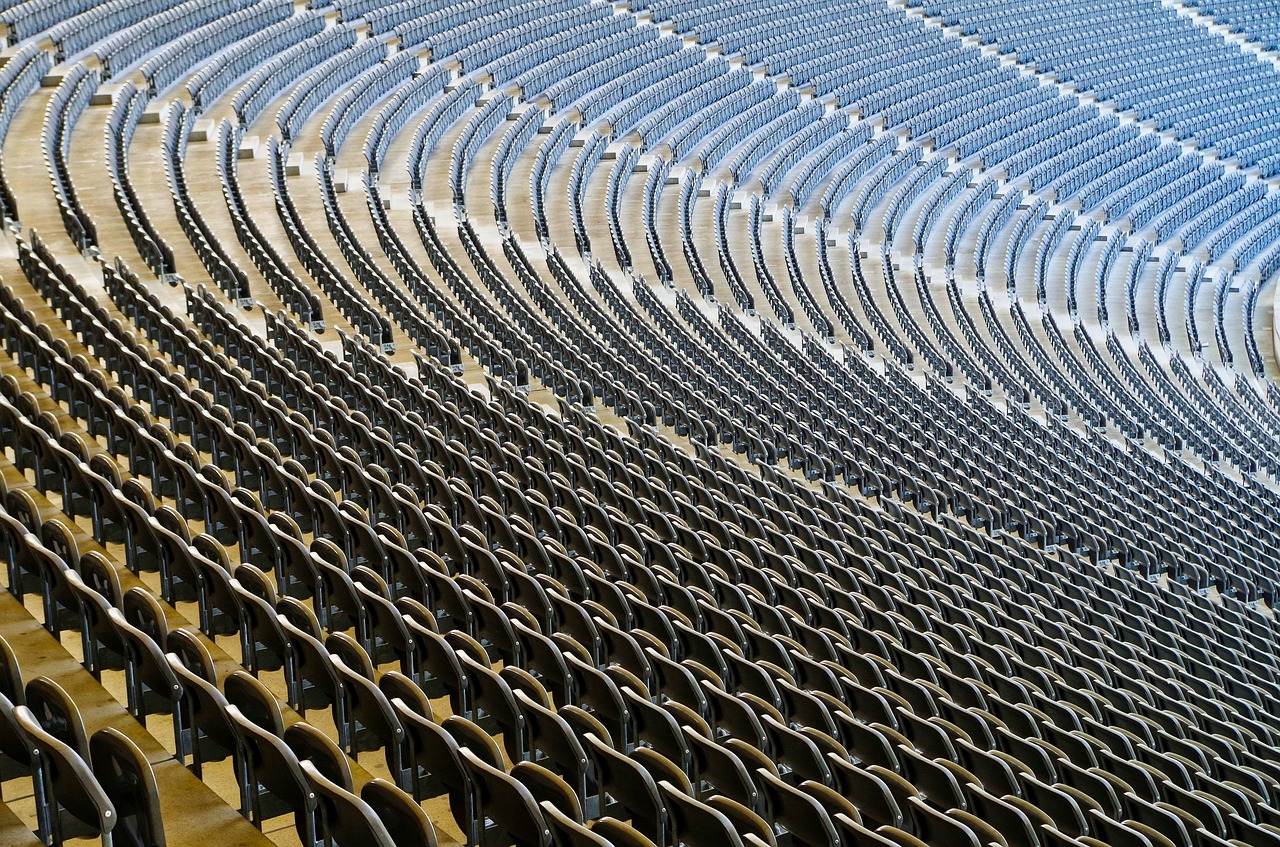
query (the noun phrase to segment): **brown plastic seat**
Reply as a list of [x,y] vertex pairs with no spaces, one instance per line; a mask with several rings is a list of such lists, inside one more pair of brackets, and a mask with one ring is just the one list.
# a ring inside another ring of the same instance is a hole
[[845,797],[858,798],[857,803],[867,827],[889,826],[902,827],[904,820],[904,813],[893,792],[878,775],[855,765],[830,757],[836,787]]
[[698,782],[708,784],[716,794],[726,796],[755,811],[759,811],[760,795],[756,782],[739,756],[727,748],[685,727],[685,733],[690,746],[693,772]]
[[437,841],[434,828],[422,807],[409,795],[384,779],[375,778],[364,785],[360,792],[360,797],[375,813],[390,835],[396,847],[436,847]]
[[89,758],[88,737],[83,718],[73,699],[59,684],[49,677],[37,677],[28,681],[25,694],[27,707],[44,730],[72,748],[86,763]]
[[956,847],[984,847],[977,835],[968,826],[949,814],[929,806],[919,796],[913,796],[907,801],[913,823],[913,833],[929,844],[944,844]]
[[117,819],[112,835],[113,841],[121,847],[167,847],[155,777],[150,764],[137,746],[118,730],[108,727],[96,731],[90,740],[91,766],[99,784],[116,809]]
[[14,718],[29,746],[33,775],[34,799],[40,836],[45,843],[60,847],[67,838],[100,836],[104,847],[112,847],[111,833],[118,821],[116,809],[84,758],[72,747],[45,730],[27,706],[16,706],[13,711]]
[[397,847],[396,843],[381,820],[370,806],[358,796],[324,776],[311,760],[303,760],[298,765],[309,782],[315,794],[323,843],[332,844],[336,847]]
[[576,821],[581,822],[585,820],[581,801],[567,782],[557,774],[549,769],[531,761],[515,763],[510,772],[510,776],[526,787],[537,803],[548,802],[553,804],[565,815]]
[[238,709],[241,715],[273,735],[282,736],[284,729],[284,719],[279,703],[266,685],[246,671],[238,670],[228,675],[223,681],[223,692],[228,703]]
[[552,841],[551,830],[529,789],[507,773],[483,761],[470,750],[463,747],[461,755],[476,784],[482,817],[492,822],[497,832],[502,833],[518,847],[551,847]]
[[[457,824],[462,830],[467,847],[477,844],[480,835],[477,802],[473,780],[461,757],[460,744],[456,737],[430,718],[407,707],[402,700],[392,699],[392,703],[404,727],[408,751],[409,787],[412,796],[419,801],[445,793],[449,796],[450,809]],[[453,715],[455,721],[465,721]]]
[[514,695],[525,716],[530,738],[530,751],[536,756],[540,754],[548,760],[553,768],[564,777],[580,800],[585,803],[590,796],[588,792],[596,793],[595,775],[583,746],[569,724],[555,711],[529,697],[523,690],[516,690]]
[[236,706],[232,705],[226,709],[237,738],[237,767],[240,781],[241,813],[259,829],[265,821],[286,813],[293,815],[298,836],[303,845],[314,845],[319,841],[322,830],[317,796],[297,757],[282,739],[245,717]]
[[767,817],[790,834],[791,843],[805,847],[839,847],[839,836],[823,805],[811,795],[784,782],[778,777],[761,769],[756,773],[760,781],[761,792]]
[[600,811],[607,811],[615,806],[621,808],[634,827],[661,847],[665,840],[666,830],[665,808],[655,780],[648,770],[632,758],[610,746],[593,734],[586,734],[583,739],[585,749],[592,762],[598,781]]
[[722,813],[690,796],[669,782],[663,781],[658,783],[671,821],[672,847],[743,847],[743,842],[732,822]]
[[544,817],[551,829],[552,842],[557,847],[614,847],[613,843],[582,823],[574,820],[562,812],[550,801],[543,801],[539,804]]
[[287,727],[282,737],[285,743],[296,755],[300,762],[308,761],[328,780],[349,792],[353,790],[353,779],[349,760],[336,743],[320,730],[304,721],[299,721]]
[[715,795],[704,798],[703,802],[712,809],[721,813],[732,823],[736,830],[744,839],[744,845],[750,844],[746,840],[749,835],[768,847],[776,847],[777,841],[774,831],[768,821],[751,809],[723,795]]

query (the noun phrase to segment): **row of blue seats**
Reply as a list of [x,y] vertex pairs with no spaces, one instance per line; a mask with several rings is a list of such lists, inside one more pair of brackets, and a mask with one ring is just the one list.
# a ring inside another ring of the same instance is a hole
[[[1182,174],[1156,168],[1176,152],[1176,145],[1161,145],[1154,137],[1099,115],[1096,107],[1082,107],[1074,97],[1057,95],[1051,86],[1036,86],[1032,80],[962,48],[957,40],[920,36],[922,22],[903,23],[896,32],[905,37],[904,57],[926,69],[945,56],[947,61],[980,62],[979,80],[938,66],[928,90],[923,90],[913,74],[899,74],[906,82],[876,76],[886,71],[872,71],[865,81],[848,80],[846,93],[854,94],[875,87],[875,95],[864,104],[864,117],[880,111],[889,126],[903,124],[913,131],[918,119],[922,137],[931,138],[939,148],[954,146],[962,159],[979,156],[986,167],[1003,166],[1009,176],[1026,176],[1033,191],[1049,191],[1061,202],[1082,191],[1086,210],[1119,193],[1104,221],[1123,215],[1139,193],[1151,193],[1161,179]],[[803,69],[796,70],[796,80],[834,80],[877,54],[873,50],[854,56],[845,42],[808,39],[805,27],[815,15],[826,16],[835,29],[860,18],[844,9],[783,4],[752,14],[718,4],[691,12],[684,6],[672,11],[678,31],[685,28],[733,47],[724,37],[788,33],[810,51],[789,54],[802,60]],[[1115,174],[1143,179],[1145,189],[1119,184]],[[752,59],[751,45],[742,45],[743,54]],[[663,4],[654,4],[652,12],[663,15]],[[791,73],[792,67],[776,67],[775,72]],[[925,47],[923,55],[913,45]],[[1063,139],[1078,141],[1068,146]]]
[[453,75],[445,68],[436,66],[419,73],[412,81],[397,88],[378,112],[366,136],[363,149],[367,171],[375,180],[383,167],[389,146],[415,116],[429,105],[432,100],[441,94]]
[[[904,28],[899,16],[872,14],[866,19],[847,19],[830,22],[831,28],[841,35],[837,41],[828,36],[816,41],[805,41],[778,51],[764,54],[763,63],[769,67],[785,68],[793,84],[821,84],[845,67],[860,76],[867,73],[878,73],[893,66],[893,60],[902,61],[917,49],[935,54],[941,51],[954,51],[955,45],[949,43],[940,29],[919,26]],[[849,32],[855,20],[859,25],[855,34]]]
[[1003,197],[989,210],[979,226],[977,239],[974,251],[975,272],[977,279],[984,280],[990,260],[990,254],[997,232],[1002,232],[1010,219],[1017,211],[1024,197],[1021,191],[1015,188],[1006,191]]
[[89,69],[83,62],[77,62],[59,84],[46,106],[45,117],[46,130],[42,135],[45,166],[64,227],[76,247],[83,252],[97,246],[97,233],[93,220],[80,202],[70,176],[67,159],[70,151],[71,130],[88,106],[99,83],[98,71]]
[[845,160],[832,176],[819,202],[819,207],[824,219],[831,219],[845,199],[854,192],[861,180],[875,167],[899,150],[899,140],[895,134],[883,134],[856,155]]
[[[357,79],[365,72],[375,68],[387,59],[389,47],[385,43],[375,40],[363,40],[323,62],[313,63],[300,81],[290,79],[285,82],[293,85],[276,114],[276,124],[285,143],[291,142],[301,130],[303,125],[325,101]],[[411,55],[396,64],[402,71],[408,67],[405,63],[413,64],[416,58]]]
[[1257,43],[1264,49],[1274,51],[1280,48],[1280,17],[1273,6],[1263,0],[1187,0],[1187,5],[1204,15]]
[[792,203],[798,209],[803,208],[814,193],[838,165],[847,160],[862,146],[871,143],[873,132],[867,124],[862,124],[848,128],[838,135],[829,139],[811,156],[794,178],[788,181]]
[[[380,35],[394,31],[399,27],[413,23],[421,19],[424,24],[431,24],[431,31],[443,31],[464,24],[467,20],[495,13],[506,7],[498,0],[468,0],[445,9],[440,8],[432,9],[424,8],[421,3],[415,3],[410,0],[395,3],[365,10],[361,15],[343,16],[349,19],[362,18],[373,34]],[[413,39],[416,44],[424,39]]]
[[[625,100],[616,104],[601,115],[601,120],[610,126],[614,135],[620,137],[632,131],[641,132],[640,122],[671,115],[675,109],[687,108],[691,99],[688,95],[704,87],[723,90],[721,80],[742,85],[746,80],[740,74],[726,80],[729,70],[727,63],[719,59],[683,65],[665,78],[657,77],[652,80],[652,89],[637,91]],[[663,128],[655,124],[646,124],[642,136],[647,143],[657,141],[662,137],[654,131]],[[675,112],[676,119],[680,120],[680,112]]]
[[795,92],[789,89],[784,91],[775,91],[766,99],[729,118],[723,125],[713,129],[707,138],[698,148],[694,157],[708,169],[715,169],[743,141],[752,133],[778,119],[801,104],[801,97]]
[[623,232],[622,223],[622,197],[633,175],[640,158],[640,152],[636,146],[628,144],[622,146],[609,173],[606,183],[605,198],[605,206],[607,213],[610,239],[618,265],[627,273],[633,272],[633,260]]
[[1105,330],[1109,331],[1111,326],[1109,300],[1112,276],[1121,253],[1128,245],[1128,237],[1120,232],[1114,232],[1105,237],[1105,246],[1103,255],[1094,272],[1094,281],[1093,302],[1096,307],[1098,321]]
[[666,143],[670,149],[673,157],[678,160],[689,156],[741,116],[755,109],[777,93],[777,87],[761,81],[751,80],[748,84],[713,103],[705,104],[694,113],[691,119],[674,129],[666,139]]
[[206,103],[215,102],[244,74],[275,56],[283,53],[303,40],[319,34],[325,27],[324,17],[313,13],[304,13],[265,27],[217,54],[188,78],[184,86],[194,110],[201,113]]
[[[546,118],[545,112],[538,107],[527,106],[512,125],[503,135],[497,151],[494,156],[490,174],[490,191],[496,220],[500,224],[507,224],[507,205],[509,182],[519,157],[537,135]],[[628,146],[623,150],[635,152],[633,147]]]
[[1094,164],[1125,144],[1137,140],[1141,134],[1137,127],[1112,124],[1108,122],[1081,128],[1078,143],[1049,154],[1046,158],[1026,172],[1026,177],[1035,193],[1045,190],[1051,185],[1073,177],[1076,170]]
[[1238,214],[1243,214],[1246,221],[1257,212],[1266,212],[1262,202],[1267,192],[1265,186],[1259,183],[1253,183],[1234,190],[1219,191],[1199,198],[1194,203],[1190,198],[1181,205],[1175,213],[1158,222],[1156,233],[1161,238],[1183,226],[1178,235],[1183,251],[1191,251],[1197,249],[1211,233],[1218,233],[1213,237],[1218,250],[1210,249],[1210,255],[1221,250],[1221,245],[1230,243],[1244,233],[1244,229],[1226,225]]
[[[48,52],[38,49],[35,44],[27,44],[12,55],[0,70],[0,151],[21,103],[40,87],[42,79],[54,65],[53,58]],[[0,167],[0,215],[6,220],[15,220],[19,217],[16,201]]]
[[[576,96],[567,104],[563,95],[555,98],[556,106],[562,108],[573,105],[587,122],[604,118],[617,107],[637,96],[650,94],[658,84],[704,62],[705,56],[699,51],[682,49],[673,39],[664,39],[641,48],[648,56],[636,56],[635,65],[629,68],[625,65],[615,69],[622,72],[610,79],[600,80],[598,76],[588,86],[591,90],[583,96]],[[655,58],[655,52],[662,58]]]
[[871,171],[855,196],[851,213],[851,232],[860,237],[869,222],[868,217],[888,191],[922,161],[923,150],[919,145],[909,144]]
[[930,197],[922,208],[912,232],[912,242],[916,256],[922,256],[934,227],[939,223],[940,212],[959,197],[971,184],[973,173],[967,166],[959,166],[947,178],[934,186]]
[[449,127],[475,105],[482,92],[481,87],[468,77],[453,87],[444,89],[431,99],[430,104],[414,132],[406,165],[412,190],[420,190],[426,178],[426,170],[429,158]]
[[[1155,120],[1162,129],[1168,128],[1252,165],[1280,152],[1275,142],[1277,100],[1274,69],[1169,8],[1127,0],[1100,0],[1066,10],[1048,3],[981,5],[964,0],[914,0],[927,14],[949,24],[960,24],[966,31],[1017,55],[1019,61],[1065,80],[1074,80],[1141,118]],[[1215,84],[1225,73],[1234,81],[1229,91]]]
[[975,88],[950,100],[939,103],[921,113],[912,123],[911,131],[914,136],[933,139],[936,146],[942,148],[973,130],[972,122],[963,121],[963,117],[976,108],[998,106],[1000,111],[988,114],[1002,122],[1010,116],[1039,102],[1053,98],[1056,94],[1050,89],[1039,85],[1030,77],[1018,76],[1005,79],[989,87]]
[[[563,4],[549,6],[545,14],[510,25],[499,22],[492,28],[473,29],[452,46],[448,55],[459,62],[466,72],[486,70],[497,84],[501,84],[539,64],[551,55],[551,49],[563,52],[628,27],[629,22],[614,15],[610,7],[599,2],[587,5]],[[433,57],[442,58],[445,45],[430,42]]]
[[657,221],[657,208],[672,168],[672,160],[668,157],[657,154],[648,166],[641,206],[641,218],[647,246],[655,268],[655,272],[659,283],[669,287],[673,281],[673,271],[665,257],[658,232]]
[[530,201],[535,227],[535,232],[539,240],[546,240],[548,236],[545,211],[543,203],[551,173],[559,159],[570,146],[578,128],[578,123],[563,118],[553,127],[548,137],[539,147],[538,152],[530,172]]
[[794,135],[763,161],[758,169],[758,180],[764,196],[769,199],[784,183],[784,179],[795,166],[808,157],[820,151],[829,142],[838,142],[841,136],[848,134],[850,124],[846,114],[837,112],[822,118]]
[[1127,325],[1130,335],[1137,336],[1141,330],[1137,301],[1139,283],[1142,279],[1148,262],[1154,252],[1154,245],[1148,240],[1144,238],[1139,238],[1131,259],[1128,273],[1125,278],[1125,293],[1124,300]]
[[1088,251],[1092,249],[1094,241],[1099,237],[1101,226],[1096,219],[1087,218],[1068,249],[1066,260],[1065,291],[1068,317],[1074,322],[1079,320],[1079,309],[1078,292],[1081,267]]
[[[501,6],[483,17],[474,17],[467,12],[465,3],[423,17],[396,27],[395,32],[403,43],[427,44],[434,59],[455,56],[464,48],[509,31],[518,31],[521,26],[542,17],[584,5],[582,0],[549,0],[535,5]],[[592,14],[588,10],[582,17],[588,17]]]
[[[1220,164],[1212,163],[1188,171],[1181,176],[1147,195],[1145,199],[1136,205],[1128,217],[1128,223],[1135,229],[1141,229],[1176,203],[1207,187],[1214,191],[1224,184],[1224,168]],[[1237,174],[1226,177],[1226,186],[1233,187],[1243,184],[1243,177]]]
[[[152,96],[163,92],[191,73],[192,69],[206,60],[244,42],[248,37],[281,23],[293,16],[293,5],[287,0],[266,0],[226,15],[220,15],[210,22],[149,52],[148,58],[140,65],[139,70],[146,79]],[[119,68],[122,56],[114,52],[110,60]]]
[[170,193],[179,225],[209,278],[225,295],[244,308],[252,308],[253,302],[248,278],[232,259],[191,199],[185,171],[185,153],[197,112],[182,105],[182,101],[174,101],[168,108],[164,117],[161,145]]
[[[1226,257],[1233,269],[1241,269],[1247,266],[1260,255],[1269,242],[1271,225],[1269,222],[1277,212],[1276,198],[1270,198],[1257,209],[1250,209],[1240,213],[1244,217],[1237,220],[1236,224],[1226,232],[1214,237],[1207,245],[1212,262],[1222,258],[1225,245],[1235,242],[1236,246],[1230,250]],[[1263,280],[1268,279],[1260,268],[1259,273]]]
[[[1081,196],[1082,207],[1088,210],[1088,189],[1099,185],[1103,179],[1131,167],[1136,171],[1146,165],[1136,164],[1160,150],[1168,157],[1176,156],[1176,148],[1160,145],[1158,138],[1143,133],[1131,138],[1092,160],[1085,162],[1053,180],[1046,188],[1056,196],[1066,197]],[[1124,181],[1116,177],[1117,182]]]
[[27,41],[40,33],[53,27],[59,23],[94,8],[97,3],[93,0],[24,0],[24,2],[6,2],[6,7],[0,14],[0,22],[6,26],[9,46],[14,46],[23,41]]
[[187,0],[187,2],[150,16],[124,28],[111,24],[112,34],[95,45],[92,53],[100,61],[103,79],[116,78],[141,59],[151,55],[159,48],[179,38],[214,22],[225,22],[230,29],[238,19],[237,14],[253,7],[260,0],[216,0],[212,2],[199,2]]
[[146,91],[126,81],[114,96],[106,127],[106,162],[117,207],[128,228],[129,234],[140,256],[156,276],[163,280],[172,280],[176,271],[172,250],[157,230],[135,191],[129,168],[129,147],[143,114],[152,99]]
[[450,154],[449,169],[449,178],[455,205],[464,208],[467,175],[470,170],[470,165],[479,147],[497,127],[506,121],[511,112],[512,99],[503,92],[493,96],[473,113],[455,140]]
[[728,164],[736,183],[744,181],[772,152],[788,142],[804,129],[815,124],[824,117],[824,109],[821,104],[811,101],[796,108],[782,112],[767,123],[748,128],[748,133],[739,146],[738,152]]
[[43,34],[55,44],[55,58],[61,62],[70,59],[94,44],[120,31],[181,4],[176,0],[110,0],[102,4],[94,4],[88,9],[53,25]]
[[343,25],[323,30],[324,31],[292,45],[258,68],[236,92],[231,101],[231,105],[241,125],[251,125],[264,112],[268,104],[294,80],[304,76],[313,68],[353,47],[357,41],[357,32]]
[[1075,98],[1063,96],[1041,98],[1018,95],[1012,101],[1021,103],[1019,109],[988,124],[974,118],[985,118],[984,111],[975,112],[967,119],[962,118],[959,131],[966,132],[948,145],[954,147],[961,159],[978,158],[998,162],[1022,147],[1030,145],[1063,127],[1091,119],[1098,113],[1091,110],[1078,108]]
[[957,245],[963,233],[974,218],[978,209],[996,196],[999,186],[995,179],[988,177],[970,186],[965,190],[959,207],[952,216],[946,228],[943,244],[944,253],[948,266],[954,266],[957,250]]
[[[683,31],[697,31],[705,40],[714,40],[720,33],[713,25],[726,14],[746,18],[772,6],[767,0],[747,0],[741,4],[722,0],[707,4],[702,4],[688,0],[658,0],[651,2],[646,1],[632,7],[637,11],[648,11],[655,19],[670,19],[679,23]],[[822,0],[809,7],[833,6],[832,0]]]
[[[541,74],[554,75],[553,67],[571,54],[590,55],[590,49],[620,33],[637,28],[635,21],[630,16],[610,15],[589,15],[580,19],[576,25],[566,29],[551,27],[531,38],[522,38],[521,47],[500,54],[479,68],[479,72],[488,75],[500,85],[514,80],[523,87],[528,79]],[[559,13],[556,17],[577,18],[581,10],[573,9]],[[465,69],[472,67],[468,51],[458,56]],[[535,82],[530,86],[531,90],[541,90]]]
[[729,242],[730,214],[732,203],[732,190],[727,183],[721,181],[716,184],[714,192],[714,210],[713,215],[717,257],[717,263],[725,277],[731,293],[738,304],[745,314],[752,316],[756,315],[755,298],[748,289],[734,257]]
[[[745,69],[730,70],[724,63],[710,61],[706,66],[712,70],[701,73],[703,81],[666,104],[660,106],[636,124],[635,128],[646,148],[669,141],[673,156],[679,156],[679,150],[694,144],[718,125],[718,121],[710,122],[705,119],[705,112],[713,106],[716,114],[730,114],[724,109],[730,105],[739,111],[743,105],[751,105],[768,95],[763,87],[754,85],[752,73]],[[683,131],[678,144],[672,137],[677,130]]]
[[[216,166],[220,189],[237,241],[261,276],[286,309],[317,331],[325,326],[319,298],[294,270],[273,239],[269,239],[261,229],[257,218],[250,211],[239,178],[239,147],[246,129],[225,118],[218,125]],[[273,137],[268,138],[268,147]]]
[[321,127],[320,136],[327,157],[333,159],[358,121],[364,118],[373,107],[391,93],[398,90],[418,72],[420,64],[418,57],[410,51],[399,51],[384,61],[366,70],[347,85],[331,109]]
[[[1006,246],[1003,266],[1006,278],[1006,293],[1011,297],[1017,296],[1018,270],[1025,251],[1036,229],[1043,220],[1049,208],[1049,203],[1042,198],[1036,198],[1024,208],[1014,212],[1014,219]],[[921,249],[917,241],[917,250]]]
[[759,195],[753,192],[751,196],[748,221],[752,262],[757,285],[764,294],[780,324],[787,329],[795,329],[797,324],[795,314],[790,302],[782,295],[781,290],[765,258],[762,238],[763,212],[764,204]]
[[[590,42],[553,58],[541,66],[535,67],[517,76],[514,81],[523,91],[544,92],[554,103],[556,86],[579,73],[585,73],[594,65],[603,61],[622,64],[628,61],[623,54],[645,42],[654,42],[661,38],[656,28],[629,26],[616,31],[612,29],[598,41]],[[567,102],[574,97],[561,89]]]
[[[370,343],[387,354],[395,353],[396,347],[390,322],[376,306],[381,304],[374,291],[362,291],[347,274],[319,245],[295,203],[285,173],[286,147],[273,135],[266,140],[266,155],[274,209],[287,239],[304,271],[354,329]],[[323,196],[332,187],[331,172],[323,154],[316,154],[317,178]],[[326,195],[326,213],[331,208]],[[223,124],[230,128],[230,121]]]

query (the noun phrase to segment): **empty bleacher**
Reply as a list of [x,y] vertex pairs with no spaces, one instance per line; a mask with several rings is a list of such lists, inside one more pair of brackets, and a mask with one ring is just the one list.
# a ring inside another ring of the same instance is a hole
[[1259,2],[1095,0],[1069,5],[931,0],[407,2],[244,0],[0,0],[0,426],[0,844],[562,847],[1261,847],[1280,843],[1280,374],[1271,337],[1279,247],[1273,14]]

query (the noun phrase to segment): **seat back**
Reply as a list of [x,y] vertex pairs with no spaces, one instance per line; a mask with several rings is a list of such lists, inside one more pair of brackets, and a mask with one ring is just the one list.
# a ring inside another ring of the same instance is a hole
[[712,786],[717,794],[729,797],[753,810],[759,810],[759,791],[742,761],[734,752],[684,726],[684,731],[690,745],[694,774],[699,780]]
[[382,747],[393,776],[398,781],[403,779],[404,759],[404,728],[386,696],[371,680],[352,670],[338,656],[330,656],[342,685],[341,692],[347,721],[349,726],[348,752],[355,753],[362,749]]
[[147,758],[129,738],[115,728],[107,727],[96,731],[90,740],[91,763],[93,772],[103,790],[116,808],[118,819],[113,837],[115,842],[126,847],[165,847],[166,841],[155,777]]
[[237,708],[242,715],[270,734],[281,737],[284,730],[284,720],[278,701],[266,686],[255,677],[246,671],[234,671],[223,680],[223,688],[227,702]]
[[234,753],[237,743],[235,734],[227,714],[228,701],[215,685],[187,668],[175,653],[167,653],[166,658],[183,691],[178,707],[186,713],[183,720],[185,736],[177,740],[182,755],[191,754],[192,767],[197,776],[202,775],[202,762],[222,760]]
[[286,727],[283,737],[284,742],[297,756],[300,762],[310,762],[317,771],[330,781],[349,792],[353,790],[353,780],[349,760],[339,747],[323,732],[303,720]]
[[550,826],[552,838],[555,847],[615,847],[610,841],[563,813],[551,801],[542,801],[539,805],[545,818]]
[[839,837],[829,816],[823,806],[812,796],[783,782],[780,778],[762,769],[757,771],[765,807],[771,819],[790,833],[792,843],[809,847],[839,847]]
[[14,707],[14,718],[25,737],[30,752],[38,823],[42,841],[56,845],[61,845],[67,822],[62,814],[64,810],[93,834],[103,836],[104,845],[110,844],[110,835],[117,822],[116,809],[83,757],[71,746],[44,729],[27,706]]
[[[261,825],[263,820],[285,811],[293,813],[303,847],[316,844],[320,828],[316,793],[303,771],[297,757],[281,738],[271,733],[246,717],[235,705],[229,705],[227,712],[237,739],[240,772],[242,776],[242,807],[252,822]],[[274,799],[276,808],[266,806],[265,799]]]
[[651,839],[658,840],[663,836],[666,826],[665,809],[656,782],[647,770],[633,759],[607,744],[594,734],[588,733],[583,739],[585,748],[593,764],[600,791],[600,808],[605,808],[607,799],[611,797],[626,810],[634,826]]
[[4,694],[0,694],[0,755],[6,758],[0,761],[0,777],[5,778],[27,775],[30,771],[30,752],[21,729],[17,723],[13,713],[15,707]]
[[510,771],[510,776],[525,786],[538,804],[547,800],[574,820],[581,822],[585,820],[582,803],[579,797],[565,780],[554,771],[533,762],[517,762]]
[[70,695],[53,680],[47,677],[36,677],[28,682],[25,693],[27,706],[43,730],[69,746],[83,759],[88,759],[88,737],[81,714]]
[[469,749],[461,748],[461,755],[476,784],[482,816],[492,821],[497,829],[505,833],[517,847],[551,847],[551,831],[533,796],[525,786],[508,774],[484,762]]
[[658,783],[671,819],[672,847],[743,847],[743,843],[731,821],[722,813],[686,794],[671,783],[664,780]]
[[437,841],[434,828],[422,807],[409,795],[387,780],[376,778],[363,785],[359,796],[375,813],[391,837],[396,847],[436,847]]
[[298,764],[314,790],[319,811],[320,831],[327,842],[331,842],[336,847],[397,847],[396,843],[372,808],[359,797],[321,774],[312,761],[304,760]]
[[23,689],[22,682],[22,666],[18,662],[18,656],[4,639],[0,637],[0,695],[7,697],[14,706],[22,706],[26,700],[26,693]]

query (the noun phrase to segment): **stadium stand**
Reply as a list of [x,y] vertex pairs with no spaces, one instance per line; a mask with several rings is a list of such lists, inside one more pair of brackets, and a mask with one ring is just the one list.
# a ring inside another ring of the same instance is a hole
[[1075,4],[958,0],[554,0],[400,0],[0,0],[0,507],[0,844],[327,847],[1264,847],[1280,843],[1280,397],[1273,314],[1280,253],[1275,10],[1257,0],[1085,0]]

